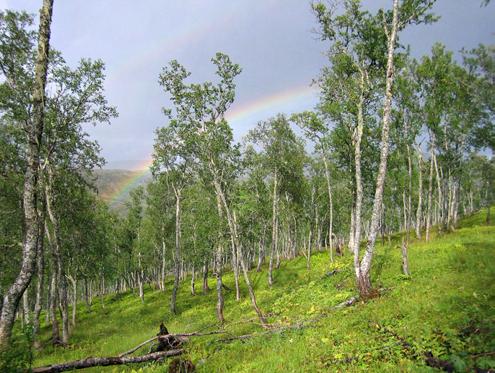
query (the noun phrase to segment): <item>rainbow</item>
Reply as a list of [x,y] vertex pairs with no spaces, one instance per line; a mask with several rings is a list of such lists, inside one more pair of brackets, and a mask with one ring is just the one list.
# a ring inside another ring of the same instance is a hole
[[[285,110],[293,109],[302,103],[314,104],[316,100],[317,89],[306,85],[293,87],[293,88],[271,94],[249,102],[235,106],[227,113],[226,118],[231,124],[238,125],[250,121],[252,125],[254,120],[260,120],[264,118],[268,115],[272,115]],[[126,178],[120,181],[114,192],[110,194],[108,200],[111,205],[115,205],[134,188],[143,183],[144,179],[149,175],[149,170],[152,163],[152,158],[149,158],[134,168],[137,172]]]
[[132,190],[144,182],[145,178],[149,176],[150,168],[153,161],[151,158],[146,160],[139,163],[134,169],[133,174],[119,181],[115,189],[112,193],[108,195],[106,199],[108,200],[110,205],[115,205],[121,201],[123,197],[129,194],[131,190]]
[[300,85],[286,90],[280,91],[234,107],[226,115],[226,119],[233,125],[238,125],[247,124],[251,126],[257,121],[279,112],[283,112],[289,110],[293,110],[302,103],[315,104],[318,90],[310,85]]
[[127,75],[133,70],[141,66],[148,66],[151,61],[163,59],[165,53],[170,56],[164,59],[171,58],[173,53],[181,49],[185,49],[197,44],[207,35],[212,33],[216,30],[226,26],[231,23],[234,18],[235,12],[232,10],[223,14],[219,18],[205,22],[197,22],[194,27],[189,27],[167,35],[162,42],[154,44],[152,47],[138,53],[135,58],[127,59],[127,61],[114,69],[109,75],[107,81],[111,82],[119,80],[123,76]]

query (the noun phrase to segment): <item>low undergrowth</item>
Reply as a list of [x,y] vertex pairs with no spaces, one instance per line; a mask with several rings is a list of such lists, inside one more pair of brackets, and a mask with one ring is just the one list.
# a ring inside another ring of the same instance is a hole
[[[351,255],[339,257],[331,264],[327,252],[315,253],[311,259],[311,271],[306,270],[306,259],[301,257],[285,262],[275,272],[274,287],[268,288],[266,268],[259,274],[253,270],[251,274],[260,306],[274,326],[281,327],[312,320],[318,320],[304,328],[265,335],[252,310],[246,288],[242,290],[242,299],[237,303],[234,291],[226,291],[224,335],[192,338],[186,347],[188,357],[200,372],[290,372],[313,371],[430,371],[436,369],[426,365],[429,357],[448,364],[457,371],[495,368],[495,227],[484,225],[484,216],[482,212],[463,220],[455,232],[435,236],[430,242],[414,241],[409,250],[411,278],[401,275],[401,259],[399,245],[392,239],[391,244],[379,245],[374,259],[373,282],[375,287],[383,289],[379,297],[338,310],[330,309],[355,294]],[[35,366],[94,356],[112,356],[125,351],[156,334],[160,322],[164,322],[171,333],[215,330],[220,328],[215,319],[216,294],[213,289],[207,294],[189,295],[189,281],[184,281],[178,297],[178,315],[171,315],[168,307],[171,285],[163,292],[146,288],[145,305],[132,293],[106,296],[103,304],[96,298],[91,310],[81,304],[78,312],[77,325],[71,336],[71,345],[65,348],[49,346],[49,325],[42,328],[43,349],[35,354]],[[164,372],[163,364],[152,363],[128,367],[93,368],[87,371],[126,372]],[[250,333],[261,333],[257,337],[225,343],[217,340]],[[233,275],[227,274],[223,280],[230,289],[234,288]]]

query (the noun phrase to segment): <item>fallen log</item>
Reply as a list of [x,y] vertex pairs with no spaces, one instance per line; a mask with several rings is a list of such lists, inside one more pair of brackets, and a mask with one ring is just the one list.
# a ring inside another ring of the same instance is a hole
[[121,365],[126,364],[160,360],[168,357],[180,355],[183,353],[183,349],[175,349],[177,350],[162,351],[134,357],[121,357],[117,356],[113,357],[91,357],[79,360],[58,364],[35,368],[31,371],[34,373],[53,373],[66,371],[70,370],[81,369],[99,366],[104,366]]
[[136,351],[147,344],[152,342],[156,340],[161,341],[167,341],[171,338],[185,338],[195,336],[204,336],[217,334],[221,334],[226,333],[223,331],[214,331],[210,332],[203,332],[205,333],[198,332],[175,334],[159,335],[151,338],[143,342],[129,350],[120,354],[119,357],[126,356]]

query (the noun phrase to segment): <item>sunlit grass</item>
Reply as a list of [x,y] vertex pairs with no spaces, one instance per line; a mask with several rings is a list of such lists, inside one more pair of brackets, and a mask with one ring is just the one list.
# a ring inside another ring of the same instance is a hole
[[[222,336],[195,337],[187,346],[187,355],[201,372],[254,372],[349,371],[428,371],[422,356],[426,352],[453,363],[461,371],[476,364],[482,368],[495,367],[494,355],[478,355],[495,350],[494,322],[495,318],[495,227],[484,225],[484,211],[463,220],[455,232],[436,236],[430,242],[414,241],[409,250],[411,278],[405,278],[401,273],[401,258],[397,238],[384,246],[379,243],[374,262],[374,285],[386,290],[381,297],[338,311],[332,311],[311,327],[229,343],[216,343]],[[97,297],[90,312],[84,304],[79,305],[77,325],[71,336],[71,345],[67,348],[54,348],[49,345],[49,326],[44,326],[42,338],[46,347],[36,355],[36,366],[93,356],[106,356],[119,354],[156,334],[162,320],[171,332],[209,331],[221,328],[216,322],[214,281],[210,279],[211,291],[206,295],[190,296],[188,279],[182,284],[178,298],[178,316],[169,313],[170,282],[165,293],[146,288],[144,306],[136,294],[112,295],[105,298],[105,308]],[[303,256],[284,263],[275,272],[273,289],[268,287],[266,268],[261,273],[251,272],[260,306],[274,325],[283,326],[314,318],[355,294],[350,254],[330,264],[328,252],[313,254],[310,273],[306,268],[306,260]],[[241,301],[236,302],[233,290],[226,292],[225,315],[227,321],[224,327],[229,336],[262,331],[252,310],[247,292],[243,286]],[[141,369],[146,372],[164,372],[163,365],[150,364],[130,367],[95,368],[89,371],[129,371]],[[412,346],[406,350],[394,335],[384,332],[384,328],[392,331]],[[229,288],[234,289],[233,275],[226,274],[224,280]],[[339,272],[332,276],[324,276],[332,268]]]

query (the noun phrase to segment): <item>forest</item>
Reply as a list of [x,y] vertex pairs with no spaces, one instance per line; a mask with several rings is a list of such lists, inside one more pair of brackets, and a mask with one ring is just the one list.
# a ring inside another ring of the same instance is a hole
[[[176,60],[164,61],[160,74],[148,85],[159,85],[163,95],[163,124],[155,130],[149,181],[132,190],[123,210],[114,210],[95,185],[97,171],[106,164],[98,141],[88,134],[86,125],[106,126],[119,116],[119,108],[108,101],[105,90],[105,61],[83,57],[73,67],[51,43],[53,18],[59,1],[39,0],[40,16],[9,9],[0,11],[0,370],[4,372],[59,372],[85,368],[93,372],[362,371],[453,371],[492,372],[495,368],[495,228],[490,212],[495,198],[495,46],[482,44],[456,52],[437,42],[428,54],[416,58],[400,37],[405,31],[442,21],[433,10],[436,0],[389,0],[386,8],[371,12],[357,0],[307,2],[319,42],[326,46],[326,63],[311,83],[318,91],[319,103],[311,110],[276,115],[252,124],[246,135],[237,141],[227,115],[238,94],[236,82],[244,70],[226,53],[219,52],[203,63],[213,79],[198,82],[193,72]],[[493,13],[493,3],[479,0],[471,5]]]

